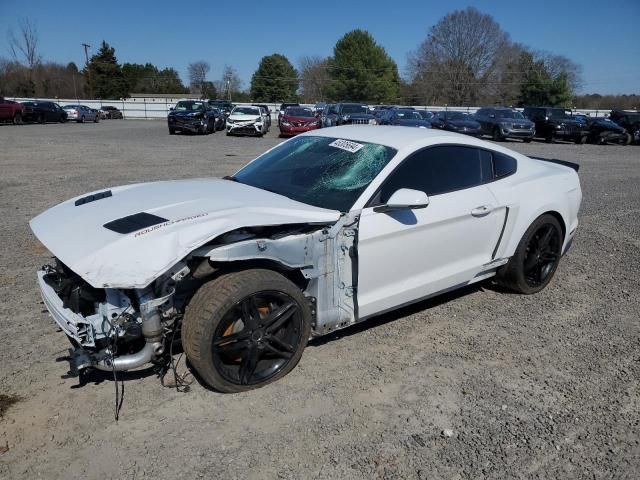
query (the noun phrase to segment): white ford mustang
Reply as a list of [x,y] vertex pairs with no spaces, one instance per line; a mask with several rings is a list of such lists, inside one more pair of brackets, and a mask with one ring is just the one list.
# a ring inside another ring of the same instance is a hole
[[491,277],[507,288],[526,294],[538,292],[548,284],[577,230],[581,191],[576,169],[553,162],[534,159],[482,140],[443,131],[393,127],[351,126],[323,129],[298,136],[266,152],[231,177],[147,183],[111,188],[72,199],[45,211],[30,222],[35,234],[57,259],[37,273],[39,284],[48,311],[74,344],[70,358],[72,373],[88,368],[119,371],[165,360],[170,339],[178,332],[190,363],[209,386],[228,393],[257,388],[284,376],[296,366],[309,338],[337,330],[395,308]]

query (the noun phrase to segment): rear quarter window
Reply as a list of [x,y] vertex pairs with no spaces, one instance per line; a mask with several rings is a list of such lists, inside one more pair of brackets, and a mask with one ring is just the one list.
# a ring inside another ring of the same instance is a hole
[[494,174],[496,178],[502,178],[510,175],[516,172],[517,168],[517,161],[513,158],[509,156],[497,152],[493,152]]

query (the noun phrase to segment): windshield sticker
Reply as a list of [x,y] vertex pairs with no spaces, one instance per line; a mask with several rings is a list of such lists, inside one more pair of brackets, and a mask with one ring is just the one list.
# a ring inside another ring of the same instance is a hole
[[355,153],[359,151],[365,145],[354,142],[342,139],[337,139],[328,145],[347,151],[351,153]]

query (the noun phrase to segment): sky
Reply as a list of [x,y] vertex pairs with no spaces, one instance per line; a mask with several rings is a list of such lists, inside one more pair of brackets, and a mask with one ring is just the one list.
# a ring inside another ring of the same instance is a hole
[[246,88],[262,56],[278,53],[285,55],[296,67],[301,57],[309,55],[330,56],[337,40],[349,31],[358,28],[368,30],[398,64],[400,73],[404,75],[408,54],[425,39],[430,28],[449,11],[473,6],[493,17],[513,40],[536,49],[565,55],[583,67],[583,86],[579,93],[599,93],[603,94],[640,93],[640,0],[535,0],[531,1],[481,0],[474,1],[450,0],[367,0],[323,0],[312,2],[275,2],[267,0],[219,2],[192,0],[188,2],[157,0],[106,0],[0,0],[0,57],[10,58],[8,35],[10,29],[17,31],[18,19],[29,19],[37,27],[43,59],[63,63],[74,62],[81,67],[84,63],[83,43],[91,44],[90,55],[96,52],[103,39],[114,47],[119,62],[142,63],[150,62],[161,68],[175,67],[185,82],[188,63],[205,59],[211,66],[209,80],[218,80],[226,63],[236,68]]

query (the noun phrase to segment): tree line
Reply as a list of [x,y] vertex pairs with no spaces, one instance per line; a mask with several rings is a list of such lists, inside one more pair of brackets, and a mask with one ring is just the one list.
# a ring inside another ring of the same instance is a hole
[[273,102],[298,101],[309,102],[345,100],[381,104],[446,105],[543,105],[588,108],[638,108],[638,95],[575,95],[582,84],[582,71],[580,66],[568,58],[549,52],[534,50],[527,46],[513,41],[493,18],[472,7],[448,13],[429,29],[427,36],[408,56],[406,73],[401,77],[396,63],[369,32],[357,29],[347,33],[337,41],[330,57],[305,56],[299,60],[297,70],[286,56],[276,53],[262,57],[246,91],[234,67],[225,64],[220,80],[210,80],[210,64],[202,59],[188,65],[188,85],[184,85],[174,68],[161,69],[151,64],[118,63],[114,48],[104,42],[81,71],[72,63],[65,65],[42,61],[38,51],[38,38],[34,26],[27,21],[22,21],[19,35],[9,34],[12,60],[0,59],[0,94],[20,96],[123,98],[133,93],[166,94],[190,94],[208,98],[222,97],[238,101]]

